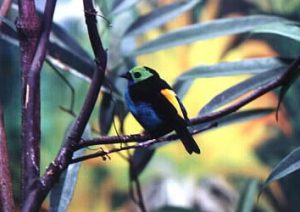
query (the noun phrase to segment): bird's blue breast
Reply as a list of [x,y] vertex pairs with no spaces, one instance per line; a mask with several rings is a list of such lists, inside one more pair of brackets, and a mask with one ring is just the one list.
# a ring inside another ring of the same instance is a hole
[[125,99],[129,110],[134,116],[137,120],[143,127],[146,130],[150,131],[155,130],[160,127],[163,123],[161,119],[159,118],[157,114],[152,107],[150,103],[144,102],[139,101],[134,103],[131,98],[127,90],[125,93]]

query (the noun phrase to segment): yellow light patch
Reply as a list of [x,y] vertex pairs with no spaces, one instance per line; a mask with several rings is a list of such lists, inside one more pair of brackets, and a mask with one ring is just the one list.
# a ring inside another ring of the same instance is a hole
[[179,103],[176,97],[176,95],[173,90],[167,89],[163,89],[162,91],[161,89],[161,94],[174,106],[179,116],[181,116],[184,120],[184,117]]

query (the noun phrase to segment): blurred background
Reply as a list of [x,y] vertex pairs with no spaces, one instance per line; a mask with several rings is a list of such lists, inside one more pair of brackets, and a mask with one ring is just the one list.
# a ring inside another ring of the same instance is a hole
[[[175,207],[189,208],[196,205],[199,211],[235,211],[246,189],[258,182],[265,180],[274,166],[293,149],[299,145],[300,130],[299,126],[300,116],[298,109],[299,99],[295,98],[300,90],[300,85],[297,81],[287,93],[279,113],[279,121],[276,122],[274,113],[251,121],[237,123],[208,131],[194,137],[202,150],[201,155],[187,155],[178,141],[158,149],[154,157],[140,177],[146,204],[153,211],[165,205],[173,206],[164,211],[175,211]],[[141,14],[146,14],[154,8],[174,3],[174,0],[160,0],[138,1],[129,8],[119,13],[117,17],[106,15],[103,2],[99,0],[95,3],[106,19],[98,17],[100,33],[109,54],[108,77],[114,75],[120,48],[126,51],[137,45],[157,37],[169,31],[192,24],[223,18],[260,14],[276,15],[298,21],[300,20],[300,0],[204,0],[189,10],[165,24],[138,36],[134,41],[129,39],[120,45],[120,37],[124,26]],[[240,34],[238,35],[214,38],[156,52],[137,56],[134,63],[151,67],[159,71],[161,76],[172,85],[180,74],[194,66],[215,64],[226,61],[237,61],[247,58],[278,56],[293,58],[299,54],[299,44],[275,35],[255,34]],[[112,154],[109,159],[98,158],[82,162],[74,195],[69,211],[132,211],[137,210],[128,197],[129,180],[128,175],[128,163],[119,154]],[[19,199],[20,151],[20,81],[19,53],[18,48],[1,39],[0,44],[0,95],[5,111],[5,118],[15,195]],[[61,110],[60,106],[68,107],[71,100],[70,89],[47,64],[42,71],[42,154],[41,170],[44,170],[54,157],[60,147],[67,129],[73,119],[71,115]],[[300,185],[300,172],[296,172],[271,185],[257,202],[254,196],[253,211],[300,211],[299,197]],[[232,76],[200,79],[195,80],[182,100],[190,117],[195,117],[201,108],[215,96],[224,90],[247,78],[249,76]],[[92,54],[84,22],[82,1],[58,1],[54,21],[73,36],[90,55]],[[62,72],[75,89],[75,111],[77,114],[84,99],[88,86],[88,80],[66,72]],[[277,91],[268,93],[242,109],[273,107],[277,106]],[[99,123],[105,95],[100,94],[98,103],[90,121],[94,136],[98,136],[98,132],[103,130]],[[123,133],[140,133],[142,129],[130,114],[125,116]],[[105,130],[110,135],[115,135],[116,131],[110,124]],[[121,86],[126,82],[113,78],[116,87]],[[115,116],[116,129],[120,127],[120,118]],[[98,148],[92,147],[88,152],[95,152]],[[46,201],[43,206],[46,210],[49,206]],[[125,71],[124,67],[120,72]]]

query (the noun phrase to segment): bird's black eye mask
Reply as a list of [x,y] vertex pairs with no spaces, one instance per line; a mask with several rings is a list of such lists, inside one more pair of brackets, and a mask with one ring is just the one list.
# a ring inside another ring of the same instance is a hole
[[140,78],[142,76],[141,73],[137,72],[135,72],[134,75],[135,78]]

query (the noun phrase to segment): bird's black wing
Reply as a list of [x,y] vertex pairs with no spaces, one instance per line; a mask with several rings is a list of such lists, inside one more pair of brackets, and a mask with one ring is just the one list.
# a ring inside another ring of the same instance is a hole
[[185,122],[189,121],[186,110],[185,109],[182,103],[170,86],[163,80],[161,79],[156,81],[154,85],[151,87],[155,88],[155,94],[153,100],[153,105],[156,110],[162,117],[167,119],[176,117],[177,116],[181,117]]
[[188,153],[190,154],[194,152],[199,154],[200,150],[198,146],[193,138],[189,132],[187,128],[187,122],[185,119],[187,118],[186,111],[183,112],[182,108],[183,106],[172,89],[168,85],[168,84],[163,81],[160,84],[160,89],[156,91],[152,99],[152,104],[154,109],[162,120],[173,129],[176,131],[180,138]]

